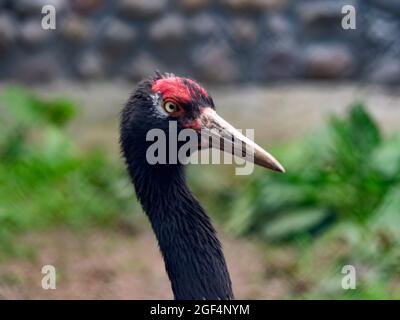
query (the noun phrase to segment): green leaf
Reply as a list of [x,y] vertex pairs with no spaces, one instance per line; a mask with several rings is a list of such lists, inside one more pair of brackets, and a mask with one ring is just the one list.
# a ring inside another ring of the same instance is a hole
[[283,240],[294,236],[302,233],[306,233],[320,225],[329,215],[327,211],[322,209],[317,208],[315,209],[306,208],[302,209],[298,209],[282,212],[283,216],[275,219],[267,224],[264,229],[264,236],[269,239],[274,240]]
[[371,159],[372,165],[381,173],[388,178],[399,178],[400,174],[400,134],[396,134],[376,149]]
[[393,187],[388,191],[381,204],[376,211],[376,215],[372,218],[368,225],[373,229],[383,229],[392,233],[392,234],[400,239],[399,229],[400,223],[400,185],[398,185]]
[[367,112],[364,105],[360,104],[356,104],[351,107],[349,118],[350,130],[351,137],[355,146],[358,146],[359,150],[364,152],[368,152],[374,149],[382,140],[379,128],[373,119]]

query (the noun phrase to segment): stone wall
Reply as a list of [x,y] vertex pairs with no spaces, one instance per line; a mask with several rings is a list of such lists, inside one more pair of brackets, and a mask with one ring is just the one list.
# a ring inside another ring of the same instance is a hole
[[[187,75],[206,81],[222,83],[229,82],[260,82],[308,78],[353,79],[383,83],[400,83],[400,0],[180,0],[4,0],[0,0],[0,78],[28,81],[48,81],[59,78],[87,80],[120,78],[135,80],[147,75],[155,69]],[[46,4],[53,4],[57,10],[56,30],[42,30],[41,25],[41,7]],[[357,9],[357,30],[343,30],[341,26],[342,5],[352,4]]]

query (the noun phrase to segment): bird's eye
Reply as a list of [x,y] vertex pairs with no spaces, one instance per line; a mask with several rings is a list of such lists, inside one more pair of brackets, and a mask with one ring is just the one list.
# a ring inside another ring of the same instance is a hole
[[175,113],[179,111],[179,107],[175,104],[169,101],[168,101],[164,103],[164,108],[167,113]]

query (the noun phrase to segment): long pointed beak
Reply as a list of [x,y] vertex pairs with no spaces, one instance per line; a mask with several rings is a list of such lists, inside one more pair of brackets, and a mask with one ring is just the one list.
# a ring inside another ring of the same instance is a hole
[[245,159],[263,167],[271,169],[280,172],[285,172],[285,170],[281,164],[270,154],[250,139],[245,136],[217,114],[215,110],[211,108],[204,108],[200,116],[201,142],[201,148],[213,147],[222,150],[226,152],[230,152],[234,155]]

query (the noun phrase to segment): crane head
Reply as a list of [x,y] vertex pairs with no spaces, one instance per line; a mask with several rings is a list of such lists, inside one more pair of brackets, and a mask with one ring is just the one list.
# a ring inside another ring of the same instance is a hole
[[269,153],[250,139],[245,136],[217,114],[213,100],[206,90],[195,81],[188,78],[179,77],[172,74],[164,74],[156,73],[156,77],[143,81],[131,97],[131,105],[128,101],[128,109],[124,111],[126,125],[131,126],[133,130],[147,130],[158,128],[168,132],[168,125],[171,121],[177,123],[177,130],[190,129],[198,134],[198,148],[216,148],[224,151],[228,150],[235,155],[243,158],[263,167],[280,172],[285,171],[282,165]]

